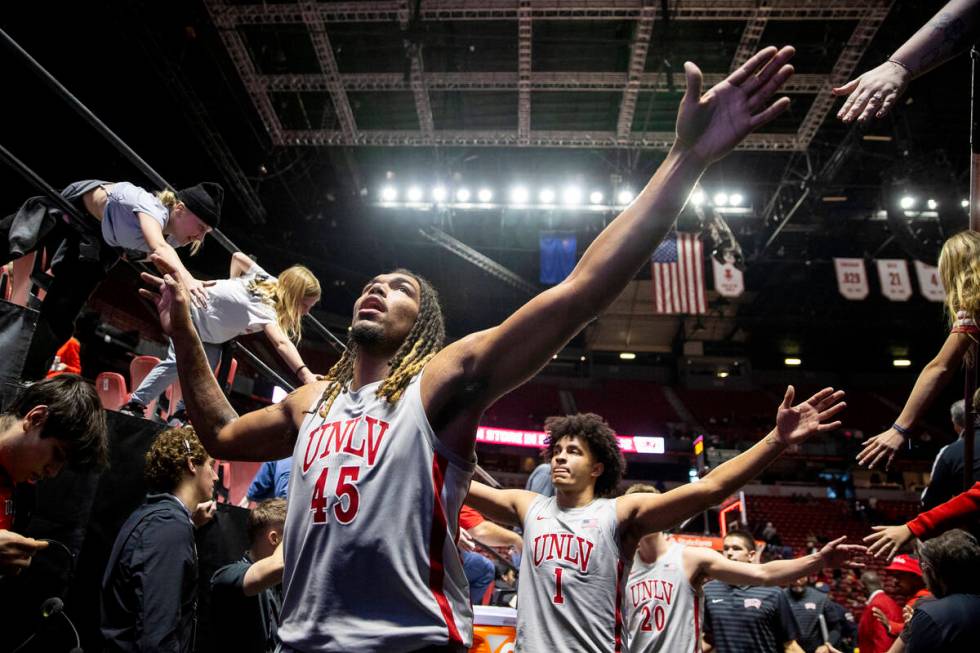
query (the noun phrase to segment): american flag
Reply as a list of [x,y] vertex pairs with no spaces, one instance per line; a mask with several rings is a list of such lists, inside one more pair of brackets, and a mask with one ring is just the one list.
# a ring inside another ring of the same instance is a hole
[[673,231],[668,234],[655,251],[652,257],[651,265],[654,293],[654,308],[657,313],[668,314],[706,314],[707,308],[703,270],[703,246],[697,235]]

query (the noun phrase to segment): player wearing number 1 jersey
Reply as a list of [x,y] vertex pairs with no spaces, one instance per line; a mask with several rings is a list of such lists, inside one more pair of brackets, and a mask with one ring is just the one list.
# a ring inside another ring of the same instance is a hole
[[[843,537],[828,544],[819,552],[793,560],[775,561],[760,565],[731,560],[710,549],[688,546],[670,539],[662,532],[644,536],[639,542],[623,595],[623,608],[627,647],[630,653],[697,653],[701,651],[701,633],[704,621],[704,598],[700,588],[706,580],[716,579],[735,585],[781,585],[824,568],[841,566],[851,556],[866,550],[864,546],[842,544]],[[635,484],[627,490],[626,495],[640,493],[659,493],[652,485]]]
[[599,415],[587,414],[548,419],[544,427],[549,434],[546,458],[550,460],[556,496],[547,498],[522,490],[497,490],[476,482],[471,483],[467,503],[496,521],[523,525],[524,545],[518,593],[517,651],[604,653],[623,650],[623,619],[621,611],[624,585],[636,549],[643,536],[666,529],[717,504],[765,468],[790,444],[801,442],[816,433],[838,428],[840,422],[825,423],[844,408],[843,393],[827,387],[800,405],[792,406],[794,391],[790,385],[777,412],[776,428],[754,447],[716,468],[698,483],[687,484],[664,494],[636,493],[612,499],[601,498],[615,490],[624,468],[615,433]]
[[[418,276],[403,269],[373,277],[354,304],[348,349],[324,380],[302,387],[277,405],[239,417],[229,405],[209,369],[189,316],[187,291],[163,260],[153,260],[166,277],[143,276],[155,289],[141,292],[156,302],[164,331],[172,336],[189,415],[207,450],[218,458],[262,461],[295,456],[285,534],[284,603],[280,631],[285,651],[371,651],[464,650],[471,640],[470,611],[455,545],[459,508],[471,473],[477,425],[484,411],[497,399],[535,374],[577,333],[619,295],[667,233],[705,168],[788,107],[789,99],[769,100],[791,75],[792,48],[765,48],[715,87],[702,94],[702,75],[695,65],[686,63],[687,89],[677,115],[677,141],[645,189],[596,237],[571,274],[560,284],[539,294],[496,327],[465,336],[443,349],[443,325],[434,290]],[[771,460],[792,440],[771,439],[753,454],[755,462]]]

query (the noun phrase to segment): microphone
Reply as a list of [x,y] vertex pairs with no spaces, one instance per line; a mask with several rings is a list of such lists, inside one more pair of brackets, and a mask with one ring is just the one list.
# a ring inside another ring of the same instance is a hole
[[76,641],[76,645],[69,653],[83,653],[80,643],[80,639],[77,630],[72,622],[64,612],[64,604],[61,598],[56,597],[52,597],[45,600],[40,607],[42,619],[45,621],[28,638],[11,652],[14,653],[24,648],[37,634],[48,618],[60,615],[64,617],[73,631]]
[[63,611],[64,607],[63,601],[57,597],[52,597],[47,599],[42,603],[41,608],[42,617],[46,618],[57,615]]

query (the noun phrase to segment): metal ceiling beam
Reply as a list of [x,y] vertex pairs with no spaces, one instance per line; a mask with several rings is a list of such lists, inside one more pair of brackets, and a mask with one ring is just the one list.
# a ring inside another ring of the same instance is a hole
[[205,0],[205,4],[217,28],[218,32],[262,122],[274,145],[281,145],[283,128],[263,84],[258,81],[258,75],[240,34],[236,31],[237,21],[231,6],[225,4],[223,0]]
[[518,135],[521,145],[528,145],[530,130],[532,62],[531,54],[532,48],[532,35],[531,0],[519,0],[518,13],[518,72],[517,79],[518,101]]
[[617,137],[623,140],[627,140],[631,131],[636,106],[646,65],[646,60],[653,28],[654,20],[657,10],[652,6],[644,6],[640,17],[635,23],[627,74],[627,83],[621,100],[617,124]]
[[[405,46],[409,59],[408,86],[412,92],[421,133],[430,136],[434,128],[434,124],[430,100],[423,72],[423,61],[421,51],[421,44],[405,39]],[[403,31],[407,33],[412,24],[414,11],[409,5],[409,0],[399,0],[398,21]]]
[[[369,146],[520,146],[520,139],[517,131],[436,130],[428,137],[417,131],[385,130],[363,130],[358,133],[355,142],[348,142],[340,131],[324,130],[289,130],[284,132],[284,144],[295,146],[336,146],[340,145]],[[535,147],[593,148],[638,148],[663,151],[668,150],[674,141],[674,132],[633,132],[625,141],[610,131],[530,131],[527,145]],[[780,134],[752,133],[736,149],[748,151],[793,151],[799,148],[795,134]]]
[[733,71],[746,62],[757,50],[763,33],[768,23],[771,7],[767,6],[759,6],[754,16],[746,24],[729,71]]
[[[589,72],[533,72],[529,74],[528,87],[529,91],[622,91],[628,80],[625,73]],[[521,91],[521,74],[512,72],[482,72],[478,73],[426,72],[424,80],[428,90],[445,91]],[[346,91],[406,91],[412,89],[402,73],[351,73],[340,75]],[[257,82],[266,91],[328,92],[328,84],[325,76],[314,74],[258,75]],[[823,74],[796,74],[784,85],[783,92],[792,94],[823,93],[831,76]],[[642,73],[638,80],[638,90],[642,92],[669,92],[666,76],[653,73]],[[708,88],[722,81],[728,73],[704,73],[704,84]]]
[[[529,0],[532,19],[561,20],[639,20],[643,14],[644,0],[576,0],[557,2],[553,0]],[[519,0],[425,0],[420,16],[424,20],[457,21],[491,20],[520,20]],[[810,0],[770,0],[770,18],[776,20],[860,20],[866,13],[869,0],[827,0],[821,3]],[[758,11],[758,0],[701,0],[681,3],[670,10],[672,20],[751,20]],[[321,3],[318,8],[324,22],[398,22],[401,0],[376,1]],[[302,23],[301,5],[292,3],[270,4],[236,5],[230,8],[231,17],[239,24],[279,24]],[[656,19],[663,18],[657,8]]]
[[848,41],[837,60],[822,92],[818,93],[798,130],[798,139],[802,148],[807,148],[837,100],[831,93],[831,89],[848,81],[891,7],[893,0],[886,0],[868,4],[865,13],[858,22]]
[[512,287],[525,293],[530,296],[535,296],[540,292],[539,288],[504,266],[486,256],[450,235],[437,228],[429,226],[419,229],[419,233],[427,239]]
[[320,68],[325,79],[326,85],[342,132],[346,138],[354,139],[357,129],[351,106],[345,89],[340,77],[340,73],[326,29],[325,23],[318,10],[318,3],[314,1],[308,1],[301,4],[303,21],[308,30]]

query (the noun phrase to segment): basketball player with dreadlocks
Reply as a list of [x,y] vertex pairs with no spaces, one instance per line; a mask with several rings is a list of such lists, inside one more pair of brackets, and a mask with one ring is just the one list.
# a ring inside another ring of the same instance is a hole
[[[702,94],[702,74],[694,64],[686,63],[687,89],[678,113],[676,142],[645,189],[593,242],[566,281],[538,295],[498,326],[464,337],[443,349],[443,321],[434,289],[418,275],[400,269],[371,278],[355,302],[348,350],[322,381],[302,387],[277,405],[238,417],[221,393],[190,320],[185,290],[172,275],[145,278],[155,289],[143,293],[156,301],[164,329],[173,338],[189,416],[209,452],[219,458],[258,461],[294,456],[284,541],[284,599],[280,634],[284,651],[462,651],[471,642],[472,614],[455,541],[458,515],[474,466],[475,432],[482,413],[499,397],[525,382],[626,287],[671,227],[705,168],[728,153],[756,128],[772,120],[789,106],[789,99],[769,100],[792,74],[792,47],[763,49],[722,82]],[[787,445],[772,438],[765,445],[765,457],[774,457]]]

